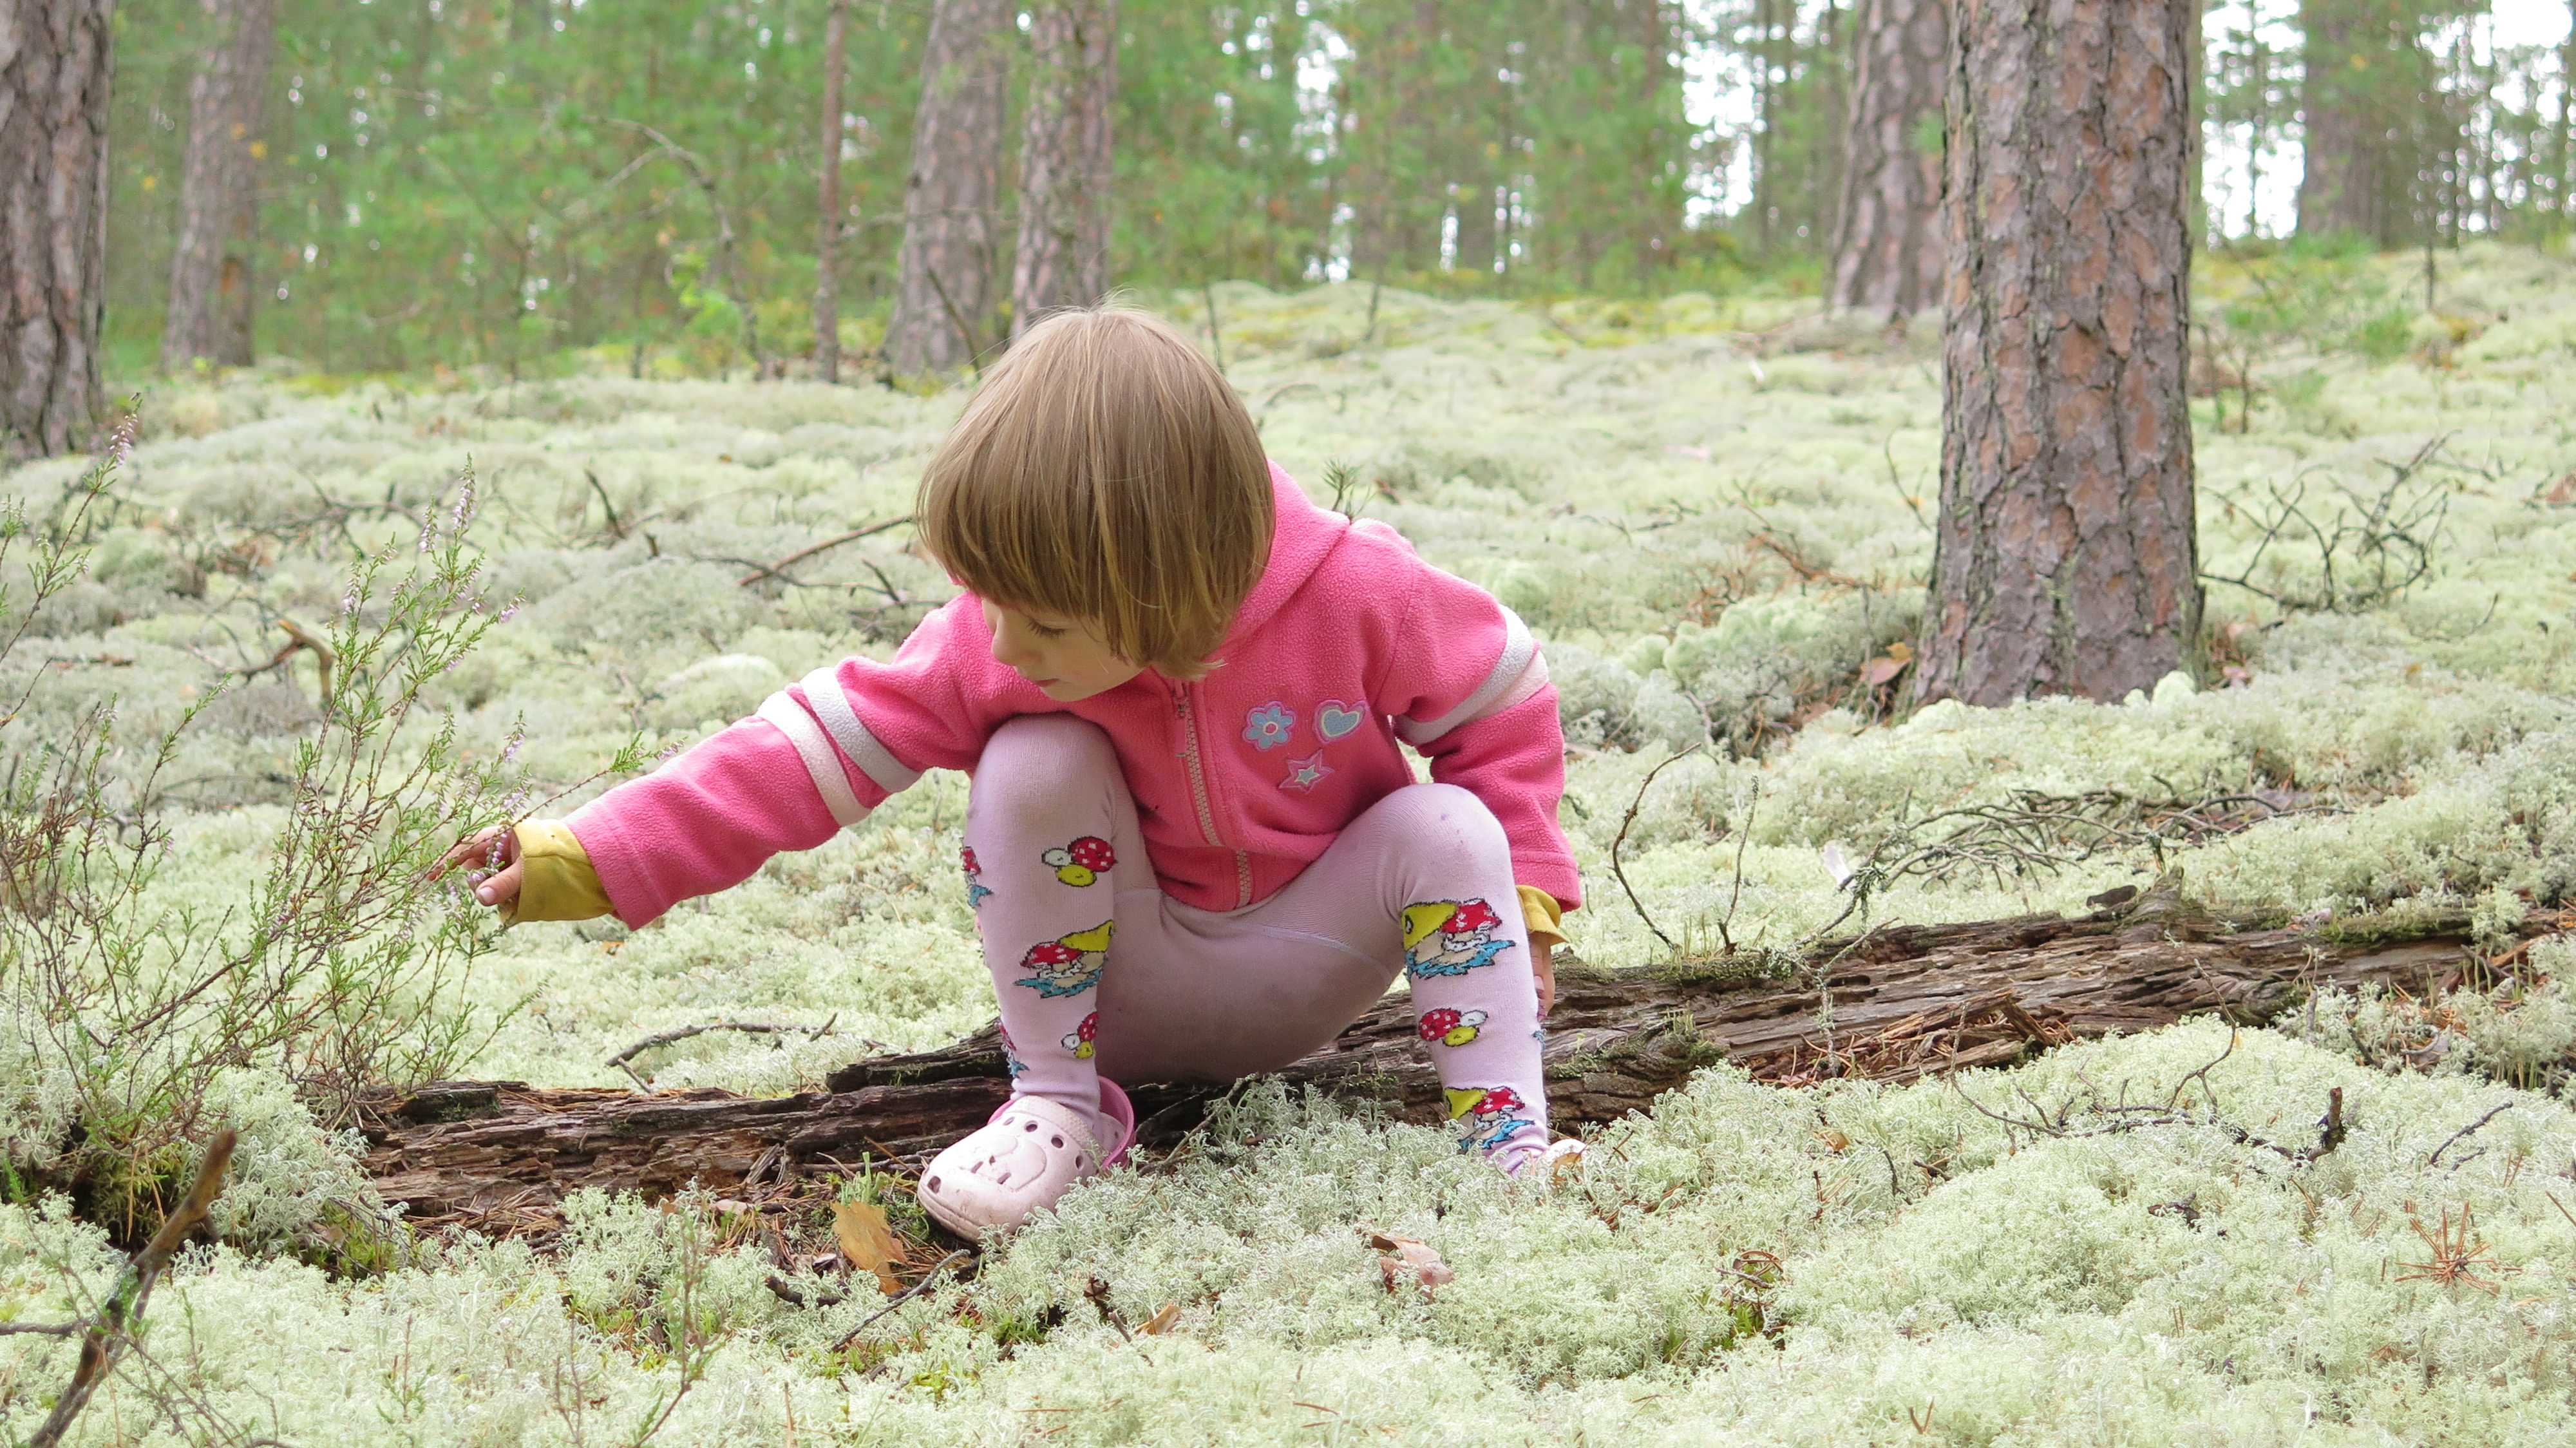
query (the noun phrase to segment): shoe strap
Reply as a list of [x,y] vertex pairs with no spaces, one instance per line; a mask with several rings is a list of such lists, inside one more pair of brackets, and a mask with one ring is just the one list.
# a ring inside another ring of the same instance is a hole
[[988,1121],[987,1128],[1000,1123],[1008,1116],[1016,1114],[1030,1116],[1067,1134],[1095,1160],[1101,1160],[1103,1156],[1096,1134],[1080,1115],[1059,1103],[1043,1097],[1014,1095],[999,1108]]

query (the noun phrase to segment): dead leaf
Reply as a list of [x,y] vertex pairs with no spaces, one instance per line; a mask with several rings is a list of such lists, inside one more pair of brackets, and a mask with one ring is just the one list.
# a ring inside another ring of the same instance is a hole
[[844,1258],[855,1269],[874,1272],[884,1293],[891,1294],[900,1291],[903,1285],[892,1268],[908,1261],[907,1255],[889,1228],[881,1208],[869,1203],[837,1202],[833,1206],[833,1231]]
[[1828,1128],[1816,1133],[1816,1138],[1830,1153],[1841,1153],[1849,1144],[1848,1136],[1838,1130]]
[[2576,470],[2572,470],[2554,483],[2545,496],[2545,501],[2554,505],[2576,504]]
[[1897,678],[1907,666],[1908,660],[1896,657],[1892,649],[1890,654],[1874,658],[1865,665],[1862,674],[1864,681],[1872,687],[1883,687]]
[[1886,656],[1901,664],[1910,662],[1913,653],[1909,644],[1901,640],[1889,644]]
[[1180,1306],[1176,1301],[1164,1305],[1136,1330],[1145,1335],[1162,1335],[1176,1323],[1180,1313]]
[[1438,1287],[1454,1280],[1455,1275],[1435,1250],[1418,1239],[1371,1232],[1367,1236],[1371,1246],[1385,1255],[1378,1260],[1383,1284],[1390,1293],[1398,1290],[1404,1269],[1411,1268],[1426,1298]]

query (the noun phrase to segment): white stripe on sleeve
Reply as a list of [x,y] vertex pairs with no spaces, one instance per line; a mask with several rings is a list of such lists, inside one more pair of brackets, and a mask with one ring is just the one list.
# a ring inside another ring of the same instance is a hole
[[854,827],[869,814],[851,789],[830,742],[812,716],[783,690],[771,694],[755,713],[781,730],[795,747],[812,780],[837,823],[844,829]]
[[850,759],[874,782],[889,794],[897,793],[916,782],[921,772],[906,768],[866,727],[856,714],[839,683],[835,667],[825,665],[799,680],[816,715]]
[[1395,724],[1398,735],[1417,749],[1430,743],[1463,724],[1489,716],[1527,699],[1547,683],[1547,674],[1534,639],[1522,620],[1509,607],[1502,607],[1507,632],[1503,648],[1492,670],[1469,696],[1449,712],[1429,722],[1402,718]]

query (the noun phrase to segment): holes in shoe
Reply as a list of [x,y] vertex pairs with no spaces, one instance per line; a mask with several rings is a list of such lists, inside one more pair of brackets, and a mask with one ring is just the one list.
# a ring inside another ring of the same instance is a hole
[[940,1191],[940,1178],[935,1175],[925,1180],[925,1188],[935,1194]]
[[1059,1135],[1051,1135],[1050,1139],[1052,1147],[1060,1148],[1065,1145],[1064,1139]]
[[1038,1128],[1038,1124],[1033,1121],[1024,1123],[1024,1132],[1035,1132]]
[[1074,1169],[1078,1173],[1084,1169],[1084,1157],[1078,1153],[1074,1162]]

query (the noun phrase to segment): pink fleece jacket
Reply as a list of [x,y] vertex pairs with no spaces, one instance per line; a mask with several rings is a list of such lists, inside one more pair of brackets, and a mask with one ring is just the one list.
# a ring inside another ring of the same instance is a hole
[[1414,780],[1398,740],[1428,756],[1434,779],[1471,789],[1504,825],[1517,883],[1542,889],[1570,910],[1581,904],[1575,863],[1555,816],[1563,785],[1563,747],[1554,688],[1527,627],[1487,592],[1425,563],[1392,527],[1319,508],[1273,463],[1276,528],[1269,560],[1218,651],[1223,664],[1202,680],[1179,684],[1150,669],[1120,687],[1070,704],[1053,700],[994,658],[978,599],[964,594],[927,617],[886,664],[851,656],[772,695],[754,714],[574,811],[565,821],[587,853],[619,920],[636,929],[681,900],[734,886],[779,850],[816,848],[932,767],[971,771],[995,727],[1018,715],[1066,712],[1100,726],[1114,744],[1160,886],[1179,901],[1209,910],[1239,909],[1283,888],[1371,803]]

